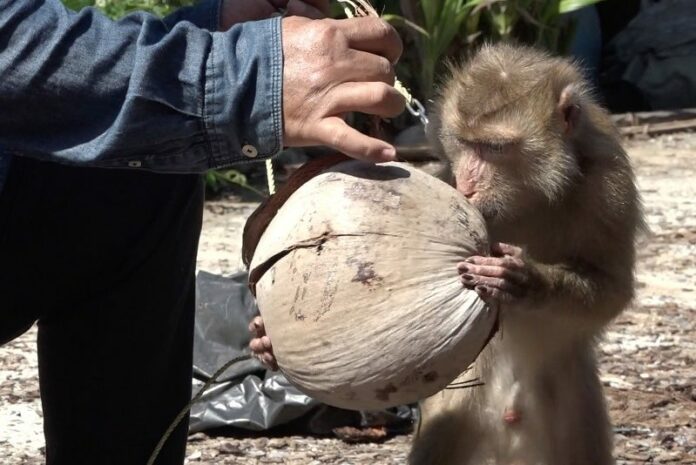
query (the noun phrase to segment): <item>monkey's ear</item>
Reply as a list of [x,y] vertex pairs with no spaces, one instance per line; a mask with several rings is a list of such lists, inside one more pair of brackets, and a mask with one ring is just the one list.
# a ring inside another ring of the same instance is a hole
[[564,133],[569,136],[577,126],[581,114],[580,95],[576,86],[572,84],[568,84],[562,91],[559,98],[558,109],[564,125]]

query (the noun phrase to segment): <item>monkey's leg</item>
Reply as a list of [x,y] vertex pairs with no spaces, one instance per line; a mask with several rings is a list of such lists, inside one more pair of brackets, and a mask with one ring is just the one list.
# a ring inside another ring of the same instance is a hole
[[591,347],[588,343],[587,347],[579,347],[574,355],[556,366],[553,372],[549,371],[543,380],[545,401],[539,404],[549,406],[540,413],[544,416],[543,420],[552,449],[548,462],[557,465],[614,465],[612,454],[612,433],[603,393]]
[[[453,399],[467,396],[466,390],[458,391],[443,391],[428,399],[421,404],[421,423],[415,437],[409,459],[409,465],[461,465],[474,464],[473,459],[477,454],[478,446],[482,437],[481,428],[474,413],[468,410],[465,404],[461,405],[460,399]],[[452,408],[452,403],[460,405],[456,408]]]

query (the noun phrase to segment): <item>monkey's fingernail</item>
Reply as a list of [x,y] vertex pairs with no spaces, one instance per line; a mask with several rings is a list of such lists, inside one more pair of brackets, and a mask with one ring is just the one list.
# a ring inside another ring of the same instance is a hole
[[469,271],[469,267],[463,264],[458,267],[460,271],[465,272],[465,273]]
[[464,280],[467,281],[471,281],[475,278],[470,274],[464,274],[460,277]]
[[470,258],[466,258],[464,261],[468,263],[474,263],[474,262],[473,258],[469,257]]
[[474,290],[480,294],[485,295],[489,294],[486,288],[482,286],[476,286]]

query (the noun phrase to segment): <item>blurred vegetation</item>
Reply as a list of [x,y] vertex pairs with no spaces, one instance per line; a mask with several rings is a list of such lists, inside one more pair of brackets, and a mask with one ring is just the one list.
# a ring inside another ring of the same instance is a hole
[[110,17],[116,19],[135,11],[146,11],[161,16],[168,14],[180,7],[192,4],[194,0],[62,0],[67,7],[77,11],[85,7],[96,7]]
[[574,23],[566,14],[602,0],[385,0],[376,2],[376,6],[393,25],[403,31],[407,43],[399,74],[410,86],[416,96],[425,100],[433,94],[435,79],[448,59],[460,59],[484,41],[515,40],[519,42],[544,48],[556,53],[566,53],[574,32]]

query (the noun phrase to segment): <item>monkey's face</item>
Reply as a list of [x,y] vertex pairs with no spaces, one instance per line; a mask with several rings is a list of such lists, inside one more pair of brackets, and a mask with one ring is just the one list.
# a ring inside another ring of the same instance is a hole
[[514,221],[534,210],[544,208],[559,198],[567,177],[567,168],[562,161],[568,157],[561,139],[543,137],[543,132],[535,137],[507,137],[515,132],[510,128],[506,130],[499,126],[496,134],[482,139],[477,139],[476,135],[460,130],[458,135],[443,128],[441,132],[441,143],[447,157],[451,162],[456,187],[482,214],[489,223],[506,223]]
[[482,214],[487,221],[494,221],[502,216],[509,217],[511,212],[517,210],[514,205],[520,201],[520,190],[512,173],[515,163],[502,160],[506,158],[514,159],[517,148],[514,143],[494,142],[483,142],[457,137],[446,141],[443,145],[452,163],[455,186]]
[[579,170],[570,139],[579,120],[581,87],[575,86],[581,79],[580,73],[567,63],[531,49],[503,45],[484,47],[464,65],[450,68],[451,76],[442,87],[429,135],[441,147],[451,164],[457,188],[477,207],[489,222],[509,223],[536,211],[560,203],[578,177]]

